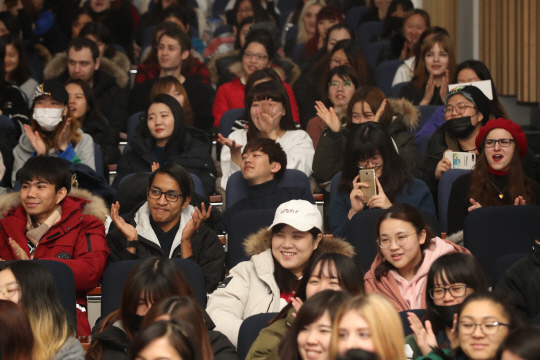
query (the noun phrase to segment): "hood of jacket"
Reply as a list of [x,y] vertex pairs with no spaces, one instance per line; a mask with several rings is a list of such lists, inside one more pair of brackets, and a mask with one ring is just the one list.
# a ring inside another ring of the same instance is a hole
[[[150,213],[148,205],[148,202],[144,202],[139,208],[132,211],[135,213],[133,220],[136,224],[137,234],[160,247],[160,243],[150,223]],[[172,257],[173,252],[180,244],[183,230],[191,218],[191,214],[195,211],[193,205],[189,205],[181,211],[180,226],[173,241],[168,257]]]
[[[247,237],[243,244],[245,253],[249,256],[253,256],[262,253],[271,248],[272,232],[265,228],[263,228]],[[355,255],[355,249],[350,243],[340,238],[333,238],[329,236],[323,236],[323,238],[319,244],[319,248],[323,253],[330,252],[337,253],[352,257]]]
[[419,124],[419,116],[420,116],[418,108],[414,106],[411,102],[405,99],[393,99],[388,99],[394,115],[392,123],[387,127],[392,129],[392,131],[389,130],[390,133],[403,130],[407,131],[411,131],[417,128]]
[[115,54],[110,60],[113,64],[117,66],[127,74],[129,73],[131,67],[131,63],[127,55],[117,50]]
[[[66,52],[62,52],[55,55],[47,64],[43,72],[43,76],[45,80],[56,78],[67,73],[67,68],[68,58]],[[125,88],[128,84],[129,80],[128,74],[119,66],[109,59],[100,56],[100,66],[99,70],[101,70],[110,76],[114,78],[116,82],[121,88]],[[67,76],[62,80],[67,80],[68,76]]]
[[[77,204],[74,206],[79,206],[82,210],[82,215],[92,215],[98,218],[101,222],[105,223],[106,217],[110,214],[104,200],[87,190],[73,187],[68,195],[71,201]],[[9,212],[14,212],[22,203],[20,199],[20,192],[9,193],[11,194],[0,195],[0,220],[7,216]]]
[[[229,67],[229,70],[236,76],[240,79],[245,76],[245,72],[243,68],[242,63],[241,61],[237,61]],[[283,82],[285,78],[285,73],[282,68],[274,64],[272,64],[272,68],[276,71],[282,80]]]
[[232,50],[232,51],[220,54],[210,59],[207,65],[209,71],[212,84],[218,84],[219,80],[220,70],[222,69],[218,69],[218,61],[225,58],[230,58],[230,63],[234,63],[236,58],[239,53],[239,50]]

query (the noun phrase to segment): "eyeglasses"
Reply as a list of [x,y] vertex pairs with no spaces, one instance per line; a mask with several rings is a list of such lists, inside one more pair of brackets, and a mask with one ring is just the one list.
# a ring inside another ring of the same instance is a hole
[[262,61],[267,59],[268,57],[268,56],[263,54],[259,54],[248,52],[244,52],[243,57],[249,59],[253,59],[251,58],[256,57],[257,60]]
[[368,168],[368,165],[370,162],[373,168],[379,167],[383,165],[383,159],[381,155],[377,155],[373,157],[373,158],[365,160],[360,160],[357,165],[359,169],[364,169]]
[[164,195],[165,195],[165,199],[170,202],[174,202],[178,201],[179,197],[183,197],[183,194],[176,193],[172,192],[163,192],[159,190],[155,189],[148,189],[148,197],[152,199],[159,199]]
[[486,148],[487,147],[490,148],[495,146],[495,143],[500,143],[498,144],[502,147],[506,147],[510,146],[511,143],[515,141],[514,139],[510,139],[506,138],[508,139],[486,139],[484,143]]
[[19,284],[16,282],[11,282],[3,285],[0,289],[0,291],[5,298],[10,298],[14,296],[17,291],[19,291]]
[[429,293],[432,299],[441,299],[445,297],[447,291],[449,292],[451,296],[456,297],[462,297],[466,295],[467,285],[459,284],[454,284],[454,285],[447,287],[433,287],[435,288],[429,290]]
[[502,323],[497,321],[491,322],[492,321],[477,324],[467,321],[460,321],[458,329],[459,333],[466,335],[473,334],[477,326],[480,326],[481,331],[486,335],[492,335],[497,333],[500,326],[505,326],[509,327],[509,324]]
[[468,105],[464,103],[458,103],[456,106],[448,105],[443,109],[443,114],[445,115],[454,113],[453,112],[455,108],[458,115],[463,115],[465,112],[467,108],[471,108],[476,109],[476,107]]
[[395,239],[396,243],[401,246],[406,244],[408,240],[408,236],[415,234],[416,232],[410,233],[412,234],[400,233],[396,234],[394,237],[386,236],[382,236],[377,239],[377,244],[382,248],[386,248],[390,247],[392,240]]
[[342,82],[333,80],[335,81],[329,81],[329,87],[332,87],[339,88],[341,84],[345,88],[352,88],[353,86],[353,82],[349,80],[346,80]]

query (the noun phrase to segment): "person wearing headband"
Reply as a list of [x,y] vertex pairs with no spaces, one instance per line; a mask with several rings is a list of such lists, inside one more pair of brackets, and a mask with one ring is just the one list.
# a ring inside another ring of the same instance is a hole
[[95,171],[94,145],[92,137],[81,130],[78,122],[68,106],[69,95],[62,84],[55,80],[48,80],[36,87],[31,110],[33,114],[29,125],[24,125],[24,132],[21,136],[18,145],[13,149],[14,161],[12,176],[13,185],[16,180],[17,171],[22,168],[26,161],[32,157],[45,155],[59,157],[74,163],[83,163]]

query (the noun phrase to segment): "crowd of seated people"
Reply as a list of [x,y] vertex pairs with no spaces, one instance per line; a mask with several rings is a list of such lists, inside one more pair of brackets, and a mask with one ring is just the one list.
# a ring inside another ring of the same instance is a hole
[[[503,250],[498,239],[487,252],[514,256],[501,270],[502,259],[492,258],[487,265],[470,244],[471,219],[495,208],[504,212],[492,224],[512,226],[507,221],[520,209],[535,214],[540,197],[540,163],[521,120],[512,117],[501,104],[489,68],[478,59],[456,63],[456,40],[409,0],[88,0],[5,0],[0,10],[0,359],[138,359],[292,359],[400,359],[530,360],[539,358],[540,326],[540,236],[536,233],[519,249],[520,239],[507,239]],[[116,278],[114,310],[95,319],[88,296],[98,296],[110,305],[106,285]],[[458,175],[459,154],[475,160],[475,166]],[[71,281],[61,280],[50,264],[61,265]],[[396,63],[383,82],[378,71]],[[110,273],[120,265],[127,273]],[[197,273],[184,272],[189,264]]]

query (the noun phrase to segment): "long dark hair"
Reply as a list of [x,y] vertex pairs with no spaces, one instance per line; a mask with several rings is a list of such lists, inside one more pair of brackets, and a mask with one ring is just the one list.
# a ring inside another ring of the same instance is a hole
[[138,354],[154,341],[164,337],[168,338],[170,344],[180,356],[184,360],[203,360],[202,351],[195,343],[195,339],[197,335],[192,325],[186,322],[174,320],[168,321],[158,321],[150,325],[140,332],[135,338],[130,347],[128,359],[131,360],[139,359]]
[[[121,322],[124,328],[128,340],[133,340],[137,326],[135,316],[139,304],[139,300],[143,295],[147,305],[160,301],[174,295],[191,297],[194,301],[194,293],[178,266],[169,258],[150,257],[139,262],[131,271],[127,279],[122,292],[119,309],[109,315],[103,322],[97,331],[99,333],[112,324],[117,321]],[[102,348],[100,342],[96,340],[92,340],[90,347],[87,352],[86,359],[101,359],[102,353]]]
[[[379,238],[380,234],[380,229],[382,222],[388,219],[395,219],[410,223],[415,229],[418,236],[424,229],[426,232],[426,239],[423,244],[420,245],[420,250],[422,253],[422,262],[418,263],[416,271],[420,267],[423,261],[423,252],[428,249],[431,243],[431,239],[435,237],[431,229],[418,209],[406,203],[399,203],[387,209],[384,213],[380,215],[376,223],[375,232],[376,238]],[[394,266],[387,261],[383,261],[375,270],[375,276],[378,282],[382,276],[386,276],[390,270],[397,270]],[[381,249],[378,245],[377,250],[378,254],[382,254]]]
[[449,286],[453,284],[460,283],[466,284],[467,288],[471,288],[475,291],[489,291],[489,285],[483,269],[479,263],[472,255],[464,253],[451,253],[439,257],[431,266],[427,276],[426,303],[427,314],[426,317],[431,323],[435,334],[439,331],[444,329],[445,326],[433,311],[435,305],[434,301],[429,294],[434,288],[437,277],[441,280],[443,286]]
[[252,43],[257,43],[263,46],[267,53],[268,59],[271,63],[276,53],[275,45],[274,41],[268,30],[262,29],[257,29],[255,30],[250,30],[246,37],[244,45],[239,54],[239,58],[241,59],[248,46]]
[[107,124],[107,122],[101,112],[97,103],[93,90],[85,80],[69,78],[65,84],[66,86],[70,84],[76,84],[80,86],[82,90],[86,100],[87,104],[87,111],[83,119],[77,119],[80,125],[84,126],[86,122],[92,119],[97,119]]
[[[334,75],[337,75],[340,79],[344,81],[349,80],[355,85],[355,89],[359,87],[358,76],[354,69],[348,66],[337,66],[330,70],[327,76],[326,80],[326,97],[329,99],[329,94],[330,84]],[[328,101],[327,106],[333,106],[329,100]]]
[[510,333],[499,347],[496,357],[497,360],[501,360],[502,354],[506,351],[508,351],[514,355],[524,360],[534,360],[538,359],[538,354],[540,354],[540,328],[536,325],[529,325],[515,330]]
[[116,49],[110,32],[108,28],[104,24],[97,22],[88,23],[79,31],[79,37],[85,37],[89,34],[105,45],[103,56],[110,59],[116,55]]
[[[237,21],[237,16],[238,10],[241,4],[245,1],[249,1],[251,3],[253,10],[254,14],[253,16],[257,19],[261,19],[258,21],[273,21],[273,20],[266,10],[262,6],[260,1],[256,0],[236,0],[233,7],[232,12],[234,19],[229,19],[233,22],[230,24],[238,26]],[[237,29],[238,31],[241,29]]]
[[248,141],[259,136],[259,131],[255,125],[251,116],[251,112],[250,110],[253,102],[271,99],[275,102],[281,103],[285,111],[285,115],[282,116],[279,125],[282,130],[296,130],[292,114],[291,106],[287,92],[282,82],[270,81],[260,83],[252,87],[252,88],[247,95],[244,100],[246,115],[246,119],[248,124],[247,137]]
[[18,54],[19,58],[17,67],[10,73],[12,74],[7,74],[8,80],[16,85],[20,86],[25,82],[31,77],[31,70],[29,65],[27,56],[22,39],[16,34],[10,34],[6,34],[0,37],[0,39],[4,41],[6,46],[11,45],[14,47]]
[[299,311],[294,322],[293,322],[288,331],[279,344],[279,351],[280,359],[285,360],[301,360],[298,349],[298,335],[302,329],[320,319],[328,310],[332,324],[340,307],[343,303],[351,297],[348,293],[342,291],[326,290],[316,294],[305,302]]
[[523,170],[520,156],[516,145],[514,145],[514,153],[509,166],[508,175],[508,183],[507,187],[503,189],[503,193],[508,196],[501,198],[493,185],[485,152],[485,137],[481,145],[481,151],[477,158],[476,166],[472,173],[471,185],[468,194],[468,198],[473,198],[484,206],[513,205],[516,197],[522,196],[527,204],[536,204],[536,198],[533,190],[534,181],[527,177]]
[[22,308],[16,304],[8,300],[0,300],[0,327],[3,331],[0,331],[0,353],[2,360],[32,360],[32,352],[34,345],[34,338],[28,316],[24,312]]
[[372,158],[376,155],[380,155],[383,160],[383,171],[379,181],[388,199],[393,203],[406,184],[412,184],[413,179],[411,173],[403,159],[399,155],[396,150],[392,139],[387,131],[381,124],[374,122],[366,122],[359,125],[349,133],[346,143],[342,175],[338,189],[341,192],[349,194],[353,187],[352,182],[357,175],[359,170],[357,165],[359,160]]
[[482,61],[476,60],[466,60],[459,64],[456,69],[454,78],[453,82],[455,85],[458,81],[458,76],[460,71],[465,69],[469,69],[475,72],[480,80],[491,80],[493,98],[490,103],[491,105],[490,113],[494,115],[496,119],[497,118],[502,117],[507,118],[509,117],[506,111],[503,106],[500,102],[498,98],[496,88],[493,79],[489,70],[486,65]]
[[155,303],[145,316],[141,329],[145,328],[154,322],[160,317],[165,315],[174,320],[183,321],[192,325],[196,334],[194,341],[194,345],[202,350],[201,351],[204,360],[213,360],[214,356],[204,318],[203,313],[199,305],[192,298],[184,296],[172,296],[156,304]]
[[157,94],[151,101],[141,121],[136,128],[135,135],[142,138],[147,148],[152,149],[154,148],[156,143],[155,138],[151,135],[147,121],[149,108],[154,104],[158,103],[162,103],[168,106],[174,118],[174,128],[172,133],[164,148],[164,154],[166,155],[181,154],[184,149],[186,129],[185,120],[185,114],[183,108],[175,98],[167,94]]

